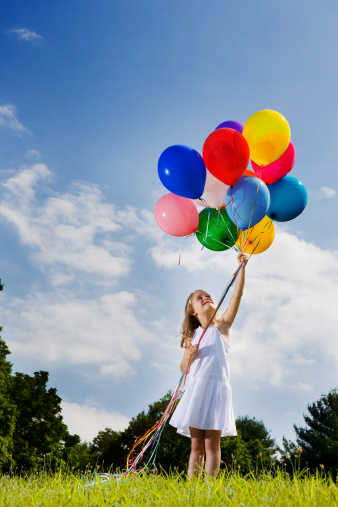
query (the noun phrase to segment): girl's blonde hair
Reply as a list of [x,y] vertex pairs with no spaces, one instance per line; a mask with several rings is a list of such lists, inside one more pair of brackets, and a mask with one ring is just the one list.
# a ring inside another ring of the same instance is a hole
[[196,317],[191,313],[193,312],[192,299],[193,296],[196,291],[193,291],[189,296],[186,302],[184,313],[184,317],[181,328],[181,347],[184,348],[187,346],[187,341],[191,340],[192,337],[195,331],[200,325],[200,323]]
[[[184,313],[184,318],[182,324],[180,333],[181,335],[181,348],[187,348],[187,342],[191,340],[193,336],[195,331],[200,325],[199,320],[192,314],[193,310],[192,299],[193,295],[200,289],[198,289],[190,294],[186,302]],[[213,319],[216,324],[220,322],[218,319],[218,313]]]

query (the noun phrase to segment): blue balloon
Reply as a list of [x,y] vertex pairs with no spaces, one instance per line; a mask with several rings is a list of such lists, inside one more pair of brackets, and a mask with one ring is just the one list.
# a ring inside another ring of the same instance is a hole
[[231,120],[230,120],[223,122],[217,126],[215,130],[222,128],[229,128],[237,131],[242,134],[244,126],[245,125],[237,121]]
[[195,150],[187,146],[181,145],[174,145],[164,150],[159,159],[158,164],[158,171],[159,177],[164,186],[171,192],[183,197],[194,199],[200,198],[203,193],[206,179],[206,168],[201,155]]
[[255,225],[263,219],[266,213],[270,203],[270,194],[267,186],[263,181],[258,178],[250,176],[242,176],[235,185],[229,188],[226,195],[226,207],[228,215],[232,222],[236,224],[239,229],[246,229]]
[[299,215],[303,211],[307,204],[308,199],[307,190],[301,181],[294,177],[290,176],[285,176],[285,177],[272,184],[269,185],[270,197],[270,205],[268,209],[267,214],[270,218],[276,221],[283,222],[291,220]]

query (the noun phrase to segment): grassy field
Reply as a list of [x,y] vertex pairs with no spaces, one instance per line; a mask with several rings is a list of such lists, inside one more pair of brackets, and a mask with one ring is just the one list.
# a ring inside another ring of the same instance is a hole
[[225,474],[216,480],[212,479],[207,480],[199,479],[192,483],[179,476],[144,475],[119,482],[116,478],[105,482],[96,481],[95,485],[87,487],[74,475],[57,473],[59,474],[48,474],[32,475],[25,478],[1,476],[0,481],[0,505],[8,507],[52,506],[58,507],[65,506],[159,506],[167,507],[210,506],[281,506],[318,506],[329,507],[338,505],[338,486],[331,480],[318,475],[291,478],[280,472],[274,477],[268,474],[256,478],[252,476],[243,478],[236,474],[228,476]]

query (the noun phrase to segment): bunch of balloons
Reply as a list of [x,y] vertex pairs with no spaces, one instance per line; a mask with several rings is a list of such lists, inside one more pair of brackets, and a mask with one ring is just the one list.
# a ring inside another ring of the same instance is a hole
[[[169,146],[161,155],[158,162],[158,172],[160,180],[170,193],[163,196],[157,201],[155,208],[155,219],[160,228],[169,235],[178,236],[187,236],[195,233],[197,238],[203,246],[212,250],[222,251],[232,248],[251,254],[261,253],[271,245],[275,237],[274,221],[281,222],[292,220],[303,211],[307,203],[307,191],[302,182],[296,178],[288,175],[295,163],[295,148],[291,140],[290,126],[284,116],[274,110],[261,110],[252,115],[244,125],[236,121],[226,121],[220,124],[207,138],[204,143],[201,156],[195,149],[182,145]],[[196,203],[204,208],[199,214]],[[248,169],[250,158],[252,170]]]

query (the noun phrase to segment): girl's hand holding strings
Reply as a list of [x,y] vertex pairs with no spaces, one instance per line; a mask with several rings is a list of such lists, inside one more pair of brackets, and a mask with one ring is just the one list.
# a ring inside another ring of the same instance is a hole
[[244,267],[247,263],[249,258],[248,255],[247,255],[242,252],[240,252],[237,257],[238,263],[239,264],[241,264],[243,261]]
[[193,358],[196,354],[198,352],[199,344],[194,344],[196,345],[192,345],[189,349],[190,359],[192,360]]

